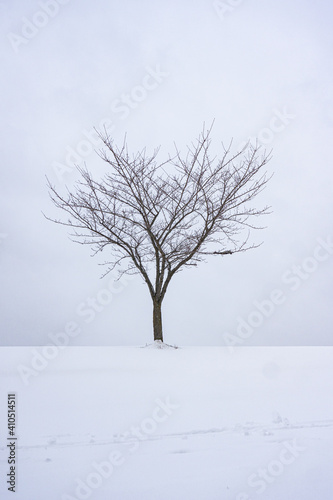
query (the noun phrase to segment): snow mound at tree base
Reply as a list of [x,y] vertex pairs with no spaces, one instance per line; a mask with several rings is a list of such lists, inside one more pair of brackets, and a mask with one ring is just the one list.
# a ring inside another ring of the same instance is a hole
[[177,346],[173,346],[165,343],[160,340],[156,340],[151,344],[145,344],[147,345],[143,347],[145,348],[156,349],[178,349],[178,347]]

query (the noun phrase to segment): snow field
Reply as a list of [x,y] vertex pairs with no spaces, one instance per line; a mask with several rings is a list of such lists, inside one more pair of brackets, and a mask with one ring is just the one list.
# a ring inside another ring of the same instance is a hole
[[[71,500],[75,499],[118,500],[176,500],[186,498],[197,500],[313,499],[330,500],[333,484],[330,470],[333,456],[333,416],[332,393],[333,349],[314,347],[249,347],[235,348],[233,354],[226,348],[202,347],[171,349],[155,349],[128,347],[68,347],[25,385],[16,367],[30,364],[32,348],[4,348],[0,349],[1,387],[0,426],[6,431],[6,393],[15,391],[17,396],[17,420],[18,456],[16,500]],[[8,468],[4,432],[0,451],[1,499],[12,498],[13,493],[7,491],[5,479]]]

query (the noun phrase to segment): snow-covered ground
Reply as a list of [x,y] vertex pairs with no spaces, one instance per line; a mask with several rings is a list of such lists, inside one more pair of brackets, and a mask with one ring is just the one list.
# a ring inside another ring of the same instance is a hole
[[[331,500],[333,496],[333,348],[308,347],[296,348],[262,347],[238,348],[231,352],[227,348],[213,347],[162,349],[107,347],[73,347],[51,352],[26,348],[0,348],[1,394],[0,410],[1,446],[0,498],[22,500],[68,500],[89,498],[99,500],[258,500]],[[7,490],[6,475],[8,471],[7,422],[7,392],[15,392],[17,401],[17,443],[16,494]]]

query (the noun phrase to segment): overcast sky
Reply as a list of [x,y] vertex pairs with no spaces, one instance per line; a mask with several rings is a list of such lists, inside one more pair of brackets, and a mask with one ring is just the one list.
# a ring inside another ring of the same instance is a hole
[[85,163],[98,179],[105,169],[94,150],[98,145],[92,129],[106,127],[117,143],[127,134],[129,147],[134,151],[147,145],[148,150],[161,145],[161,158],[172,150],[174,140],[182,151],[200,133],[203,123],[215,122],[212,135],[214,151],[221,152],[221,141],[240,145],[250,138],[255,138],[274,153],[268,168],[276,173],[258,201],[272,206],[273,214],[265,218],[266,229],[252,234],[252,242],[265,241],[259,249],[222,258],[213,258],[196,269],[184,270],[173,279],[165,299],[163,312],[165,342],[185,345],[332,345],[333,251],[332,202],[333,161],[332,30],[332,2],[256,0],[147,1],[7,0],[0,2],[1,26],[1,126],[2,148],[0,250],[1,270],[1,345],[38,345],[51,343],[58,333],[71,332],[70,345],[141,345],[152,341],[151,308],[149,293],[139,277],[116,285],[111,276],[100,279],[103,270],[87,248],[69,241],[66,229],[44,219],[41,212],[59,216],[49,200],[45,180],[46,174],[60,191],[78,179],[72,163]]

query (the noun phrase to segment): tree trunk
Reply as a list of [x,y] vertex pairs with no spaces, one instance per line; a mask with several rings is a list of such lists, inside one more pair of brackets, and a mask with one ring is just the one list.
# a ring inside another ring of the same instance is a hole
[[159,340],[163,342],[162,320],[161,309],[161,303],[156,301],[153,301],[153,323],[154,337],[154,341]]

